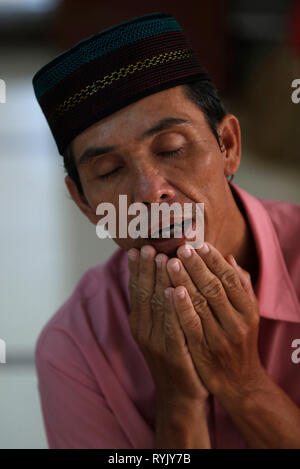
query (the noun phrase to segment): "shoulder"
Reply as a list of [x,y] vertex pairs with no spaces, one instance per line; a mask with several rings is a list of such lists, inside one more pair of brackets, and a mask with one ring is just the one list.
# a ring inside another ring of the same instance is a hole
[[299,299],[300,299],[300,229],[300,204],[263,199],[259,199],[267,211],[275,230],[283,257],[288,271]]
[[111,310],[117,303],[119,315],[127,307],[126,286],[126,277],[127,255],[125,251],[118,248],[107,261],[88,270],[79,281],[70,297],[66,301],[55,313],[45,325],[40,333],[35,346],[35,358],[37,369],[46,362],[58,367],[66,366],[69,370],[74,366],[88,364],[88,356],[92,349],[94,342],[98,342],[102,326],[110,315]]

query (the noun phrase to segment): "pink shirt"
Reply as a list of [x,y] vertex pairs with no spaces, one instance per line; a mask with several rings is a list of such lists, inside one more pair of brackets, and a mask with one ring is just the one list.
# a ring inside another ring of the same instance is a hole
[[[154,404],[155,390],[153,380],[144,358],[131,335],[128,322],[129,307],[127,253],[119,248],[105,263],[88,270],[81,279],[72,295],[48,322],[43,329],[36,344],[36,361],[42,410],[48,441],[50,448],[154,448],[155,418]],[[257,199],[231,183],[232,189],[241,201],[254,236],[260,263],[260,270],[256,290],[260,306],[260,324],[259,349],[262,362],[272,379],[300,406],[300,388],[299,383],[300,363],[294,363],[291,357],[294,350],[291,346],[293,339],[300,339],[300,205],[288,203]],[[213,448],[247,448],[243,438],[217,400],[213,397],[208,401],[207,412]]]

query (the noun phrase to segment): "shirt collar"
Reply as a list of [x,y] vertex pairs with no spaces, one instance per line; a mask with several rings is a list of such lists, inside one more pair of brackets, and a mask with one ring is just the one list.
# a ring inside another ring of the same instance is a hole
[[255,288],[255,292],[259,302],[261,316],[269,319],[294,322],[300,323],[300,311],[299,304],[296,293],[286,266],[276,232],[267,211],[259,200],[234,184],[229,182],[232,191],[239,199],[244,209],[254,240],[259,260],[259,271],[258,280]]

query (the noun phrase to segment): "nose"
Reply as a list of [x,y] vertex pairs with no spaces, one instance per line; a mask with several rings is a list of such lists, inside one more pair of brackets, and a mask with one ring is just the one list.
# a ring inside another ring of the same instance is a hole
[[165,176],[162,171],[160,171],[158,167],[153,165],[148,165],[147,167],[139,168],[138,174],[136,179],[134,182],[134,201],[144,203],[147,207],[152,203],[166,202],[170,202],[175,196],[175,190],[173,186],[166,180]]

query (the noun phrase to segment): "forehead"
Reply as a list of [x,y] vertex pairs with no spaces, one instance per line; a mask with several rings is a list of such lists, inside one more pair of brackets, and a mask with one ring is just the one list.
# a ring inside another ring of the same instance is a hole
[[94,124],[75,137],[72,143],[73,153],[78,156],[83,151],[90,145],[96,144],[107,145],[121,145],[138,138],[148,128],[164,117],[170,116],[197,121],[197,119],[201,119],[202,114],[199,108],[185,94],[182,86],[178,86],[150,95],[118,111]]

